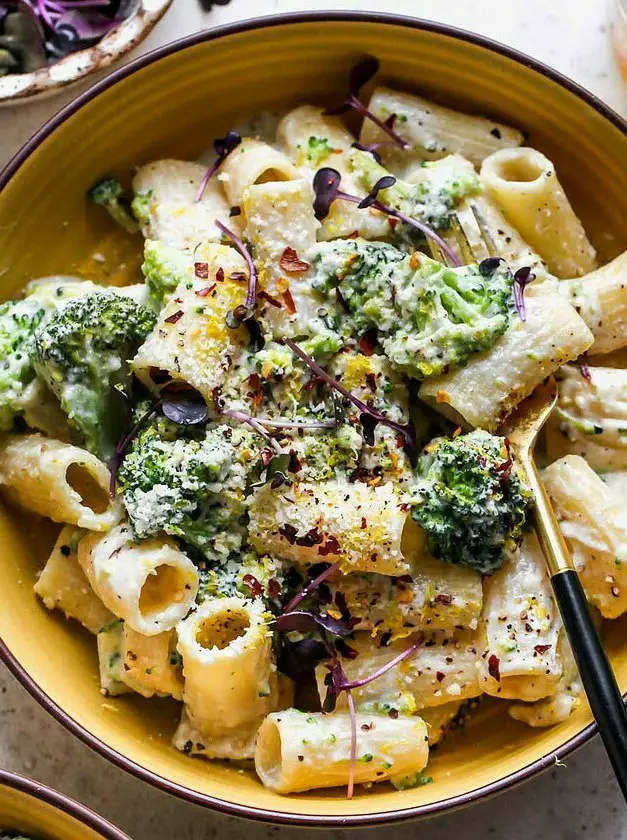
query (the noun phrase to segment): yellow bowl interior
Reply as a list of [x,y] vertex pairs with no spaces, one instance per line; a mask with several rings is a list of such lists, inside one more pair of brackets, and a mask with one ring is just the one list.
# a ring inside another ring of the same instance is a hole
[[[139,278],[140,237],[128,238],[85,200],[85,190],[99,177],[110,172],[128,179],[133,167],[160,156],[193,158],[241,117],[309,100],[331,103],[344,97],[349,68],[366,53],[380,58],[382,80],[471,111],[491,115],[528,130],[530,141],[556,162],[558,174],[603,260],[627,248],[627,196],[626,137],[621,128],[576,93],[545,74],[479,42],[453,36],[450,32],[382,20],[344,20],[327,14],[327,19],[257,23],[251,28],[209,35],[124,75],[86,101],[31,150],[6,185],[0,199],[0,274],[4,298],[13,295],[31,278],[54,273],[79,273],[92,279],[119,283]],[[433,755],[428,769],[435,783],[402,793],[382,785],[346,801],[343,790],[282,797],[265,790],[252,774],[221,764],[190,760],[169,746],[176,719],[176,704],[139,698],[105,699],[99,692],[94,638],[41,607],[31,589],[55,533],[52,528],[4,509],[0,515],[0,631],[9,652],[29,679],[90,737],[148,773],[168,781],[184,795],[236,812],[276,819],[373,822],[398,817],[420,806],[422,811],[506,779],[542,759],[547,767],[556,752],[592,721],[584,707],[558,728],[534,731],[507,718],[505,706],[485,701],[463,732],[455,733]],[[627,650],[622,620],[605,627],[606,643],[623,690],[627,689]]]
[[18,832],[26,836],[48,840],[130,840],[124,834],[81,805],[50,789],[22,777],[2,772],[0,776],[0,834],[4,831]]

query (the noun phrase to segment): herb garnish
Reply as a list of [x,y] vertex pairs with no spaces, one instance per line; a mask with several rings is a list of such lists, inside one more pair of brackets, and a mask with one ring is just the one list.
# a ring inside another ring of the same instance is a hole
[[416,450],[415,428],[411,422],[405,425],[394,422],[384,414],[361,400],[353,394],[325,370],[321,367],[309,356],[290,338],[286,338],[282,341],[309,367],[313,370],[316,375],[337,391],[359,409],[360,413],[359,421],[362,425],[366,442],[371,446],[374,442],[374,430],[379,423],[386,425],[402,435],[404,442],[404,447],[411,461],[415,462]]
[[[195,198],[195,202],[199,202],[202,198],[208,182],[213,175],[219,168],[226,158],[235,148],[241,144],[242,138],[236,131],[229,131],[224,137],[214,139],[213,143],[213,147],[217,157],[215,161],[206,171],[201,181]],[[230,212],[231,216],[236,214]]]
[[313,181],[314,195],[314,210],[317,220],[323,220],[328,215],[332,203],[338,199],[356,203],[359,209],[373,208],[387,215],[397,219],[417,229],[426,237],[434,241],[446,255],[451,266],[460,266],[461,262],[455,253],[442,238],[428,225],[404,213],[381,202],[378,198],[379,192],[392,186],[396,183],[396,177],[389,175],[379,179],[368,194],[363,199],[340,190],[341,176],[338,171],[329,167],[325,167],[317,171]]
[[358,112],[365,118],[369,119],[391,138],[395,145],[404,150],[410,149],[410,143],[394,131],[392,127],[393,119],[383,121],[374,114],[359,100],[360,89],[375,76],[379,69],[379,61],[373,57],[367,57],[355,65],[352,69],[349,76],[349,96],[339,105],[324,112],[328,115],[341,115],[352,109]]

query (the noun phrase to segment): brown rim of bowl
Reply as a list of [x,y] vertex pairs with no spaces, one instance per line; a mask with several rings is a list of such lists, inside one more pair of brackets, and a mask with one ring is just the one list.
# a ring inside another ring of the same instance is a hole
[[[86,806],[67,796],[43,784],[16,773],[0,769],[0,786],[8,787],[29,795],[48,804],[81,822],[107,840],[130,840],[129,836]],[[0,830],[7,829],[19,830],[21,826],[0,826]]]
[[[0,639],[0,658],[20,683],[52,716],[92,749],[122,769],[162,790],[192,803],[211,808],[226,814],[269,823],[318,827],[349,827],[383,825],[434,815],[479,802],[495,794],[511,789],[566,757],[590,740],[597,732],[596,723],[591,723],[559,748],[504,778],[458,796],[432,803],[391,812],[339,816],[325,815],[293,814],[244,806],[197,792],[166,779],[135,763],[111,748],[86,730],[57,705],[31,678]],[[23,162],[60,124],[100,93],[134,72],[179,50],[228,35],[287,24],[334,22],[378,23],[432,32],[475,44],[507,57],[552,80],[575,95],[597,111],[627,136],[627,121],[594,95],[577,83],[541,62],[519,51],[486,37],[444,24],[405,16],[377,12],[322,11],[302,13],[290,13],[246,20],[195,33],[156,49],[114,71],[63,108],[26,142],[0,173],[0,192]]]

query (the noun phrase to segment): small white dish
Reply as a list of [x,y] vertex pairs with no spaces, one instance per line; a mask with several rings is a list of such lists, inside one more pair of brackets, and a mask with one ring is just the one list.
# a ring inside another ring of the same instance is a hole
[[167,10],[173,0],[139,0],[137,10],[127,19],[91,47],[72,53],[53,63],[33,72],[9,74],[0,78],[0,104],[16,104],[52,95],[85,77],[108,66],[135,47],[144,39]]

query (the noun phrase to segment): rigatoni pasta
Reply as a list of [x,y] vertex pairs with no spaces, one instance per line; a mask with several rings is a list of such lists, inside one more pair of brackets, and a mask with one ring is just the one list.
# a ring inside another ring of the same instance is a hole
[[65,525],[61,530],[46,564],[39,574],[34,589],[47,608],[61,610],[67,618],[72,618],[78,621],[91,633],[96,634],[114,618],[113,613],[107,609],[100,599],[94,592],[78,561],[78,543],[84,534],[83,530]]
[[[316,788],[347,784],[350,771],[351,725],[348,713],[337,712],[331,715],[311,714],[293,708],[267,716],[260,729],[255,752],[255,767],[259,776],[267,787],[280,793],[289,793]],[[391,719],[390,716],[358,713],[355,717],[357,732],[356,760],[354,770],[355,783],[365,783],[409,776],[419,773],[426,765],[428,758],[428,739],[426,726],[419,717]]]
[[168,539],[135,540],[130,527],[123,523],[105,534],[91,534],[80,540],[78,551],[78,560],[92,587],[112,613],[129,624],[132,629],[141,634],[152,636],[170,630],[187,614],[194,603],[198,586],[198,573],[192,562]]
[[564,278],[583,275],[593,270],[596,266],[595,252],[558,179],[553,163],[537,150],[527,147],[501,150],[486,158],[481,165],[481,176],[487,192],[508,219],[545,261],[549,270],[558,277]]
[[[545,481],[589,599],[609,619],[624,613],[627,553],[623,432],[627,441],[625,255],[598,269],[594,248],[543,152],[521,146],[523,131],[482,115],[467,115],[409,92],[378,85],[367,107],[361,83],[372,78],[378,63],[370,57],[352,70],[347,102],[299,103],[285,113],[264,114],[213,139],[210,165],[167,158],[141,164],[133,179],[134,198],[110,176],[91,187],[87,195],[130,231],[143,233],[142,281],[112,294],[94,282],[61,277],[29,282],[22,298],[0,304],[0,480],[8,501],[63,525],[34,587],[45,608],[58,609],[96,635],[101,692],[116,703],[155,704],[160,696],[174,713],[160,731],[182,755],[235,761],[275,794],[299,794],[310,789],[388,783],[398,790],[441,781],[438,761],[427,771],[430,748],[456,749],[448,730],[471,726],[470,713],[487,694],[512,718],[536,727],[562,722],[580,703],[580,682],[552,595],[539,543],[530,528],[533,496],[501,424],[550,373],[559,378],[559,402],[537,454],[546,459]],[[102,265],[103,278],[119,268]]]
[[0,444],[0,485],[6,488],[7,495],[24,508],[61,523],[65,523],[94,531],[105,531],[116,523],[121,513],[119,505],[111,501],[108,493],[110,478],[109,470],[98,458],[81,448],[50,439],[39,434],[25,436],[9,435]]

